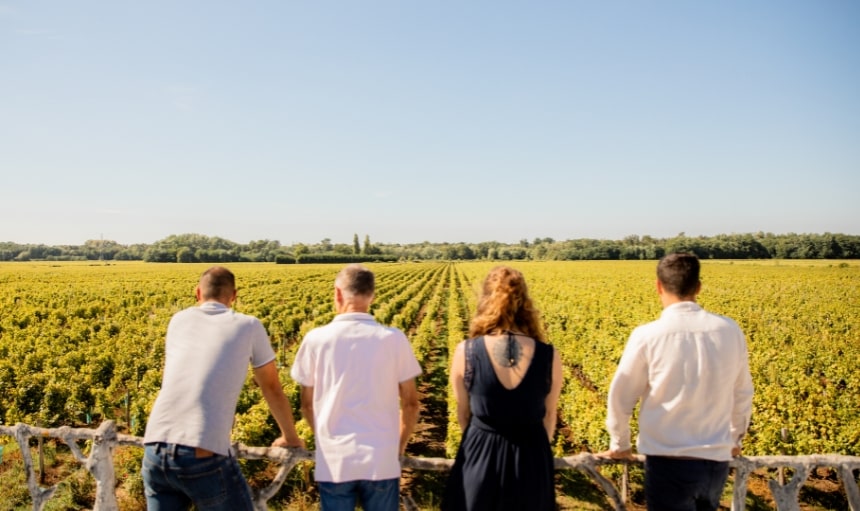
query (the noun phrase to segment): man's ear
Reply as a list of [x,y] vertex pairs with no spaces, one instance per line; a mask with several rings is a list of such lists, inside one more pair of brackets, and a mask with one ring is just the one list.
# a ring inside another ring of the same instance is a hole
[[195,289],[195,296],[198,302],[201,302],[202,293],[199,285],[197,285]]
[[663,295],[664,291],[662,284],[658,278],[656,281],[656,288],[658,295]]

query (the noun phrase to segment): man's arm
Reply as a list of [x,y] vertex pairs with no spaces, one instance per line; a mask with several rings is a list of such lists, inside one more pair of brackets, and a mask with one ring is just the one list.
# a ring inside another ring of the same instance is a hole
[[314,387],[302,386],[301,391],[301,411],[304,418],[311,428],[315,434],[315,426],[314,407],[313,403],[314,397]]
[[618,459],[630,458],[632,454],[632,449],[630,427],[633,409],[646,390],[648,382],[648,367],[639,350],[641,344],[632,335],[626,346],[610,386],[608,401],[606,425],[610,438],[609,450],[597,455]]
[[745,340],[744,340],[742,354],[740,358],[738,375],[735,382],[733,390],[733,405],[731,427],[731,433],[734,444],[731,453],[733,457],[740,455],[741,449],[741,443],[749,425],[751,415],[753,394],[754,392],[752,380],[749,367],[748,354]]
[[419,398],[414,378],[399,383],[400,408],[400,428],[399,451],[400,455],[404,454],[408,442],[417,424],[419,413]]
[[292,415],[291,406],[283,390],[274,361],[254,369],[254,377],[262,392],[264,398],[269,406],[271,414],[275,419],[281,431],[281,437],[272,444],[281,447],[305,447],[304,443],[298,435],[296,431]]

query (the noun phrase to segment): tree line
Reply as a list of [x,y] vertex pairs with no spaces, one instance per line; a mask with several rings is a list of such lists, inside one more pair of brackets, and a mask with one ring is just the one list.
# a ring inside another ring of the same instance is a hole
[[559,241],[549,238],[524,239],[515,244],[490,241],[475,243],[435,243],[427,242],[408,244],[372,243],[367,234],[361,244],[356,233],[352,243],[334,243],[328,237],[314,244],[299,243],[284,245],[275,240],[259,240],[241,244],[223,238],[196,234],[172,235],[151,244],[122,245],[111,240],[88,240],[82,245],[68,245],[20,244],[12,242],[0,242],[0,261],[98,261],[195,262],[223,263],[232,262],[276,262],[280,264],[369,261],[428,260],[652,260],[677,251],[694,252],[700,259],[860,259],[860,235],[775,233],[754,233],[688,237],[683,232],[671,238],[631,235],[620,240],[578,239]]

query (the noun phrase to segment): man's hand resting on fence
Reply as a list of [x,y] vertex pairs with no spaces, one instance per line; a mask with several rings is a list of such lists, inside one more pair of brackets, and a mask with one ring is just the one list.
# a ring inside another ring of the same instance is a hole
[[603,458],[621,460],[631,460],[635,459],[632,453],[632,449],[628,449],[624,450],[609,450],[594,454],[596,457]]

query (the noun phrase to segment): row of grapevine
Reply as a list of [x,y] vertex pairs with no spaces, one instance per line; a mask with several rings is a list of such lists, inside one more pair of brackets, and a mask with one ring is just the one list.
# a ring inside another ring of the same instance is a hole
[[[6,424],[20,421],[48,426],[94,422],[104,418],[117,419],[128,431],[140,434],[160,382],[164,333],[171,314],[194,303],[193,288],[205,265],[1,263],[0,272],[0,417]],[[802,262],[703,262],[702,306],[737,320],[748,336],[755,393],[753,424],[745,452],[752,454],[835,452],[856,455],[860,450],[860,374],[854,369],[860,362],[860,313],[860,266]],[[627,338],[634,327],[660,316],[660,307],[654,288],[654,262],[585,261],[581,262],[512,262],[523,272],[546,325],[547,339],[561,352],[566,374],[559,413],[563,437],[557,449],[597,451],[608,445],[604,428],[606,392]],[[371,263],[377,275],[377,296],[371,312],[382,322],[407,330],[421,360],[447,369],[449,354],[464,337],[480,283],[493,263]],[[333,318],[333,282],[340,265],[299,266],[246,263],[233,265],[240,289],[237,310],[258,316],[263,321],[277,350],[285,388],[296,400],[298,394],[286,371],[305,332]],[[451,453],[460,438],[445,378],[435,378],[435,393],[448,402],[448,448]],[[261,400],[250,381],[240,403],[240,415],[251,410]],[[255,425],[265,412],[255,411]]]

